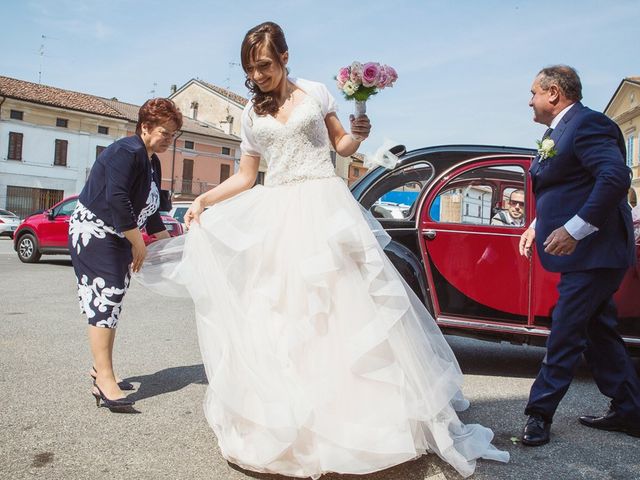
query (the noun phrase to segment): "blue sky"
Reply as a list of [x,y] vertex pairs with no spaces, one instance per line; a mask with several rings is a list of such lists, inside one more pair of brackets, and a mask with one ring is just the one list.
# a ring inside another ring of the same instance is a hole
[[[42,61],[42,83],[139,104],[152,96],[168,96],[171,84],[182,85],[194,76],[245,95],[243,70],[238,66],[240,45],[246,30],[267,19],[282,25],[290,48],[291,75],[325,82],[336,96],[340,96],[332,80],[338,68],[354,60],[383,62],[395,67],[400,76],[395,86],[380,93],[369,102],[368,111],[374,130],[360,151],[374,151],[386,137],[411,148],[448,143],[474,143],[533,147],[545,128],[533,123],[528,101],[531,82],[541,67],[562,62],[576,67],[583,81],[584,104],[603,111],[623,77],[639,75],[640,0],[526,1],[470,0],[432,1],[262,1],[66,0],[0,0],[0,11],[3,27],[0,31],[0,75],[36,82]],[[353,106],[340,98],[340,116],[345,124]],[[38,54],[44,42],[44,57]]]

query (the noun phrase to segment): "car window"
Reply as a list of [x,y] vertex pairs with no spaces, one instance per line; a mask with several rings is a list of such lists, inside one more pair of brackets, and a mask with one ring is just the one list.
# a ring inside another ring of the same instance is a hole
[[364,196],[362,202],[363,206],[368,209],[376,218],[399,219],[409,219],[415,214],[416,201],[425,185],[432,179],[434,170],[431,164],[426,162],[413,163],[382,177]]
[[9,211],[4,209],[0,209],[0,215],[4,216],[13,217],[17,217],[15,214]]
[[184,223],[184,216],[188,209],[188,208],[189,207],[186,206],[182,207],[175,207],[175,210],[172,216],[178,221],[181,223]]
[[54,213],[54,216],[60,216],[64,215],[67,216],[71,216],[77,204],[77,199],[73,199],[63,203],[57,207]]
[[525,177],[524,169],[519,166],[490,166],[467,171],[449,180],[432,202],[429,208],[429,215],[433,221],[446,223],[504,226],[510,228],[521,226],[525,221],[524,181]]

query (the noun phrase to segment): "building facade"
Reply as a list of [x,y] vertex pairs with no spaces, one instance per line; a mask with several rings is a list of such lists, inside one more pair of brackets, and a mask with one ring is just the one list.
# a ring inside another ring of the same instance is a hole
[[[45,209],[65,197],[80,192],[95,160],[101,151],[116,140],[135,133],[139,106],[95,96],[0,76],[0,206],[23,216],[37,210]],[[240,138],[205,122],[193,120],[185,116],[181,133],[169,150],[160,155],[163,172],[162,188],[173,191],[176,198],[191,199],[218,184],[233,173],[239,153]]]
[[0,206],[23,216],[37,210],[45,209],[66,196],[79,192],[84,184],[91,166],[102,149],[127,133],[127,122],[115,110],[85,95],[21,81],[0,76]]
[[626,162],[633,172],[632,186],[637,196],[640,196],[640,85],[640,77],[628,77],[622,80],[604,111],[604,113],[617,123],[621,130],[624,136],[626,145]]

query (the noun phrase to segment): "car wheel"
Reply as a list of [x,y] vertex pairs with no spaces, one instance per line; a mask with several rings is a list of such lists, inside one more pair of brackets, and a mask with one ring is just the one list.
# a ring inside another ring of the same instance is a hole
[[19,259],[24,263],[35,263],[40,259],[41,255],[38,249],[37,241],[33,235],[29,233],[22,236],[19,240],[18,247],[17,251]]

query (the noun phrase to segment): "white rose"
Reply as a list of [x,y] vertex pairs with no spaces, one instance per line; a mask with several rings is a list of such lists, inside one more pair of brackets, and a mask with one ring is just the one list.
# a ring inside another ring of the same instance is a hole
[[342,88],[346,95],[350,96],[354,94],[357,90],[358,87],[351,80],[347,80]]
[[546,152],[550,152],[554,147],[555,145],[553,140],[549,138],[545,138],[542,142],[541,145],[541,149]]

